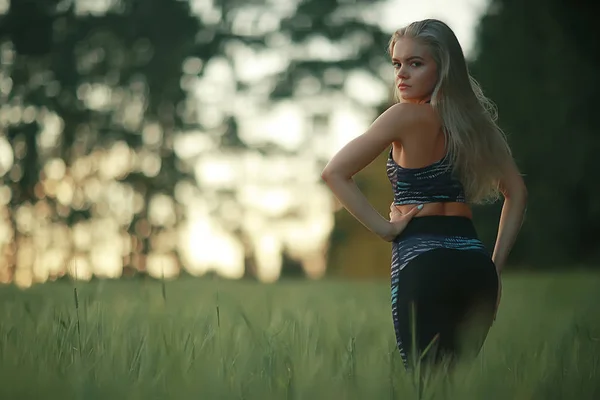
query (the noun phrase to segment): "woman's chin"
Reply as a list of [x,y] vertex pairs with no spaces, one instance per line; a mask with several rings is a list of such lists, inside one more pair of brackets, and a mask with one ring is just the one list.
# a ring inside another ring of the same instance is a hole
[[402,92],[400,92],[400,102],[405,103],[415,103],[420,104],[425,103],[429,100],[429,96],[416,96],[410,93]]

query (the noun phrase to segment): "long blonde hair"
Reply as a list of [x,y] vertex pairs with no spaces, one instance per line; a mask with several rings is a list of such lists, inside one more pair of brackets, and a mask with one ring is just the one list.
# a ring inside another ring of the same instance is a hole
[[[463,184],[467,200],[472,203],[492,202],[498,199],[500,194],[499,182],[503,166],[512,156],[505,134],[496,123],[497,113],[495,105],[485,97],[478,83],[470,76],[463,52],[458,40],[449,26],[437,19],[425,19],[411,24],[394,32],[389,43],[389,54],[393,55],[393,48],[399,38],[410,38],[428,46],[430,53],[438,67],[438,80],[431,98],[431,104],[441,117],[446,141],[446,154],[453,167],[453,171]],[[395,100],[399,101],[398,89],[396,87],[394,93]]]

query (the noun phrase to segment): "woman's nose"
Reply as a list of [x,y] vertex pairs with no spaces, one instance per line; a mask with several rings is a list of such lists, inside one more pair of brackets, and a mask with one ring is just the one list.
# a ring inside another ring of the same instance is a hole
[[406,70],[407,69],[401,68],[399,70],[398,68],[397,77],[400,79],[404,79],[408,78],[408,74]]

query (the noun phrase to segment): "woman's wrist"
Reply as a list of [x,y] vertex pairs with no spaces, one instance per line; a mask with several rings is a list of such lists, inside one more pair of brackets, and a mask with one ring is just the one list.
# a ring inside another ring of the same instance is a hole
[[398,232],[396,232],[397,228],[391,221],[386,221],[386,223],[383,228],[383,231],[379,236],[386,241],[389,242],[393,241],[396,236],[397,236]]

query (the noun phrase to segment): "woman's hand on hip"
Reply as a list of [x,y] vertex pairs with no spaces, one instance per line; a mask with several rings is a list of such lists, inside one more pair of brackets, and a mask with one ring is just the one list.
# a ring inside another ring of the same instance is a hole
[[423,208],[422,204],[414,207],[409,211],[403,214],[393,203],[390,207],[390,211],[389,215],[390,221],[390,230],[388,234],[383,237],[383,239],[389,242],[393,241],[406,227],[412,218]]

